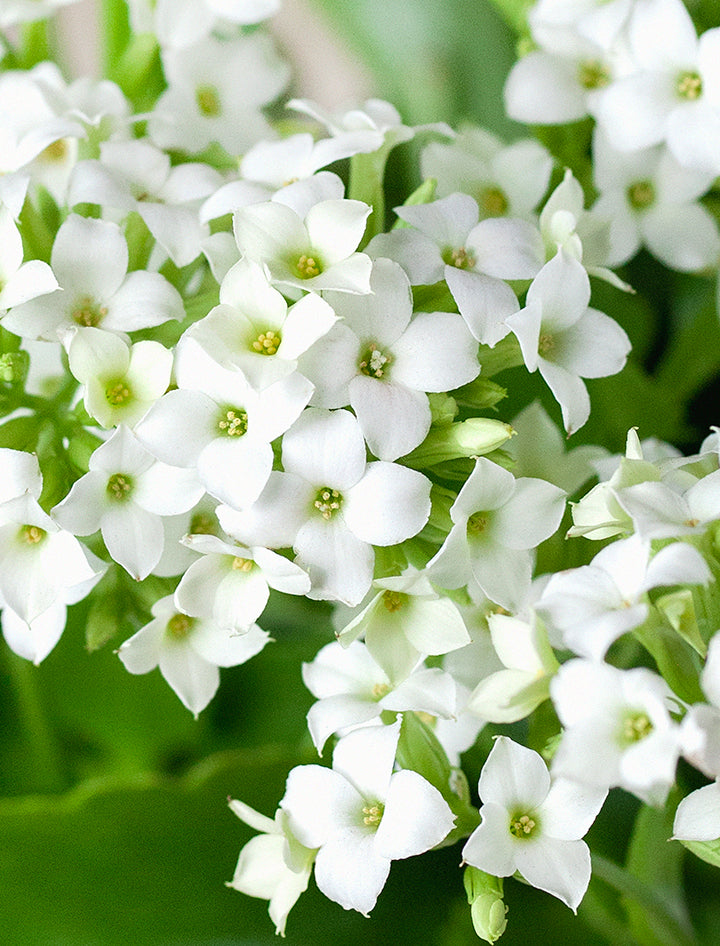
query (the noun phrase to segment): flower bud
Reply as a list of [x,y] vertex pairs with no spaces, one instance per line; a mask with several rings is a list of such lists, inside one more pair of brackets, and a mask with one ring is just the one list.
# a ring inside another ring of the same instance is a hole
[[475,457],[489,453],[505,443],[513,434],[513,429],[509,424],[490,418],[470,418],[464,421],[437,428],[432,428],[423,443],[404,458],[404,464],[417,469],[435,465],[446,461],[460,458]]
[[508,909],[503,900],[503,880],[470,866],[465,869],[464,881],[468,902],[471,906],[471,917],[475,931],[480,938],[491,944],[496,942],[504,932],[507,924],[506,915]]

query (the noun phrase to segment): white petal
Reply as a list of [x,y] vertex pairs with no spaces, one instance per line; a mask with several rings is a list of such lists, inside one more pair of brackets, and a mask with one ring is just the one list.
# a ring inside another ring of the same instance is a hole
[[405,858],[423,853],[441,842],[453,828],[455,819],[448,805],[438,790],[417,773],[410,770],[401,770],[392,776],[388,793],[386,797],[384,813],[376,834],[376,849],[378,854],[393,859]]
[[364,477],[345,494],[342,511],[345,521],[354,534],[359,538],[374,545],[384,546],[397,544],[417,534],[426,523],[430,512],[430,482],[423,474],[398,465],[382,461],[369,463]]

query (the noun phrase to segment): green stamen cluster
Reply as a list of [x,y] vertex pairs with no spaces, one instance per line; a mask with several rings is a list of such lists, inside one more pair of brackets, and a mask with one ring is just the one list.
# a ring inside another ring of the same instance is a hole
[[342,495],[335,489],[324,487],[317,492],[313,505],[320,513],[324,519],[329,520],[340,509],[342,502]]
[[310,255],[302,254],[295,263],[294,267],[297,274],[301,279],[310,279],[319,275],[322,270],[322,266],[316,256]]
[[203,85],[196,88],[196,102],[199,110],[202,115],[207,118],[216,117],[221,114],[221,105],[218,91],[214,86],[208,85]]
[[112,500],[122,502],[128,500],[131,495],[133,487],[133,483],[131,478],[125,474],[115,473],[108,479],[106,490],[108,495]]
[[255,341],[253,341],[251,347],[253,351],[265,355],[272,355],[276,354],[281,341],[281,335],[273,330],[269,330],[260,334]]
[[579,83],[585,90],[592,90],[602,88],[608,85],[612,79],[609,70],[603,63],[598,60],[592,60],[581,63],[579,67],[578,74]]
[[195,619],[187,615],[181,613],[177,613],[167,622],[166,629],[167,636],[175,640],[180,641],[185,640],[189,635],[195,623]]
[[481,192],[478,202],[481,209],[485,215],[493,217],[498,217],[506,214],[509,206],[507,198],[503,191],[499,188],[490,186]]
[[47,534],[46,530],[34,525],[26,524],[21,527],[20,532],[20,540],[29,545],[36,545],[42,542]]
[[391,362],[390,356],[385,355],[380,351],[375,343],[371,343],[360,361],[358,366],[362,374],[379,379],[383,377],[387,367]]
[[218,429],[229,437],[240,436],[244,435],[247,431],[248,427],[248,416],[246,411],[240,408],[229,408],[223,412],[218,424]]
[[509,829],[510,833],[516,838],[523,840],[530,838],[537,828],[538,824],[534,817],[530,814],[524,813],[525,814],[515,815],[511,818]]
[[630,185],[627,190],[627,195],[629,203],[634,209],[639,210],[645,209],[651,206],[655,201],[655,189],[651,180],[641,180]]
[[86,327],[96,327],[101,324],[102,320],[107,314],[107,307],[98,305],[90,296],[84,296],[77,300],[71,314],[72,319],[79,325]]
[[697,99],[701,96],[703,89],[701,76],[696,72],[687,71],[681,74],[677,81],[676,90],[680,98],[692,101]]

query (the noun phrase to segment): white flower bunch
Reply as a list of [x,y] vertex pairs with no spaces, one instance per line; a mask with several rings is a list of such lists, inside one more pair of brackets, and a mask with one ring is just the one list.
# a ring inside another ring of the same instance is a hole
[[[310,879],[339,906],[366,915],[374,908],[394,862],[460,842],[474,929],[490,943],[505,929],[501,879],[515,875],[576,911],[592,879],[591,851],[584,839],[613,788],[656,808],[678,801],[674,835],[703,856],[717,839],[720,768],[720,462],[717,430],[690,457],[659,441],[641,442],[624,418],[646,365],[631,357],[634,268],[615,273],[645,246],[661,265],[690,275],[719,268],[720,237],[709,193],[720,173],[718,27],[698,34],[681,0],[538,0],[527,17],[534,48],[513,67],[505,89],[509,116],[540,126],[592,119],[591,162],[568,168],[536,140],[506,144],[482,128],[405,124],[392,104],[375,99],[334,114],[306,99],[285,100],[290,73],[261,22],[278,10],[275,0],[133,1],[122,11],[138,42],[111,80],[66,82],[50,61],[22,70],[19,46],[0,80],[0,595],[2,631],[11,651],[37,665],[51,654],[75,605],[87,598],[90,612],[110,587],[122,587],[122,624],[133,628],[116,653],[130,674],[159,673],[195,718],[221,687],[220,672],[260,655],[276,631],[272,606],[322,621],[331,607],[336,630],[296,672],[315,700],[307,713],[308,746],[333,764],[310,763],[299,747],[273,821],[236,799],[230,808],[259,834],[244,846],[230,887],[265,900],[278,933]],[[385,213],[387,157],[409,141],[418,146],[421,184]],[[627,437],[624,457],[587,443],[567,449],[563,439],[598,426],[595,396],[609,415],[611,398],[597,378],[620,389],[608,447]],[[0,26],[46,18],[55,4],[6,3]],[[697,789],[682,774],[691,767],[713,783]],[[302,117],[283,130],[281,104]],[[697,374],[718,369],[708,353]]]

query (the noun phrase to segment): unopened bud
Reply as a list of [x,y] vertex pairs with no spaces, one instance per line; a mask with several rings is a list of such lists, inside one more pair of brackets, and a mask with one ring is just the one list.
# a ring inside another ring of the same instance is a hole
[[506,916],[507,908],[503,900],[503,880],[469,865],[465,870],[464,881],[468,902],[471,906],[471,917],[476,934],[482,939],[491,944],[496,942],[504,932],[507,924]]

